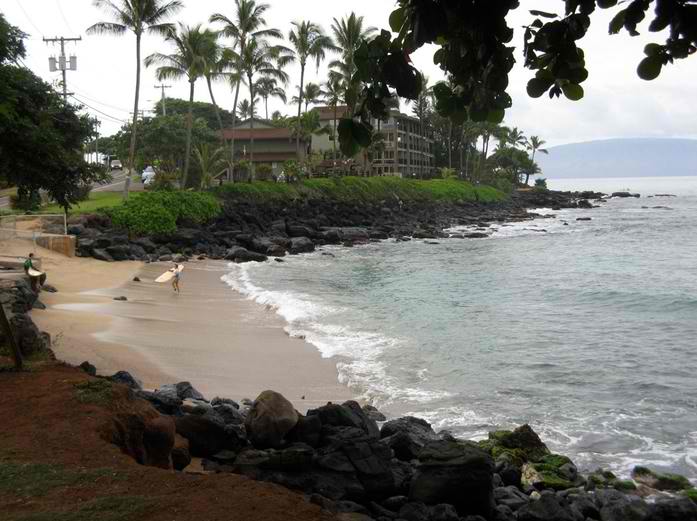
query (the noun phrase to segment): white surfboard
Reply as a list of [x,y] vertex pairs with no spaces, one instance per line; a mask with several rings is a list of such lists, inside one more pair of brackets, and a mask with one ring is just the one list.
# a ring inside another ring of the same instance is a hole
[[[162,283],[170,281],[175,276],[175,270],[171,269],[161,275],[156,279],[155,278],[155,282]],[[184,269],[184,266],[180,264],[180,265],[177,266],[176,271],[177,273],[181,273]]]
[[43,272],[41,272],[32,268],[29,268],[28,273],[29,276],[34,277],[39,277],[43,275]]

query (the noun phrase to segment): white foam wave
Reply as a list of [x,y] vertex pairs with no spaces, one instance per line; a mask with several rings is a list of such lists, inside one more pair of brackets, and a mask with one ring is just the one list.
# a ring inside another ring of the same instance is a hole
[[[342,309],[328,305],[315,297],[292,291],[271,290],[258,286],[252,279],[253,271],[265,265],[231,264],[229,273],[221,279],[232,288],[248,298],[273,310],[289,322],[285,330],[289,336],[303,339],[316,347],[324,358],[340,357],[337,366],[339,381],[358,393],[360,399],[379,406],[394,402],[427,403],[453,396],[448,391],[430,390],[400,385],[397,379],[390,375],[387,367],[381,358],[386,351],[397,348],[401,340],[374,332],[364,331],[331,322],[333,314],[340,313]],[[311,258],[306,255],[305,263]]]

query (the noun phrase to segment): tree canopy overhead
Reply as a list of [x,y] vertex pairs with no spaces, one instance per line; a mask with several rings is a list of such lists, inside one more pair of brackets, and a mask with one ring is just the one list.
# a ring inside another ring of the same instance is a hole
[[23,42],[25,35],[17,28],[7,23],[0,13],[0,179],[17,186],[19,199],[26,201],[34,200],[41,189],[66,210],[79,199],[82,187],[104,179],[105,175],[84,162],[82,147],[94,133],[93,120],[86,115],[80,116],[76,113],[76,108],[68,104],[45,82],[18,63],[25,53]]
[[[566,0],[560,3],[562,13],[531,10],[531,21],[524,29],[522,42],[513,42],[514,30],[509,25],[509,14],[522,6],[518,0],[399,0],[389,19],[390,31],[383,31],[377,38],[363,44],[356,52],[357,76],[364,84],[353,122],[345,119],[341,124],[342,149],[348,152],[365,144],[370,128],[370,117],[384,117],[386,108],[385,100],[394,94],[409,99],[417,99],[422,87],[420,75],[410,61],[410,55],[426,44],[437,45],[433,61],[447,74],[448,80],[434,86],[435,107],[438,113],[457,122],[468,120],[500,123],[513,102],[508,92],[510,73],[516,61],[515,48],[522,45],[524,66],[534,72],[527,85],[528,95],[538,97],[547,94],[552,98],[562,96],[575,101],[584,97],[583,84],[588,77],[584,52],[580,45],[591,24],[593,14],[599,9],[616,9],[608,31],[615,34],[625,31],[632,36],[638,35],[641,22],[648,21],[649,32],[660,33],[659,42],[646,45],[643,57],[637,57],[639,77],[646,80],[656,79],[664,67],[697,52],[697,3],[693,0]],[[525,2],[526,8],[534,2]]]

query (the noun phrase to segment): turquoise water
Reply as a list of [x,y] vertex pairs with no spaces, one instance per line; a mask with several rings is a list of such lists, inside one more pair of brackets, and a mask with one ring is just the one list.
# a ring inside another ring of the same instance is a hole
[[[612,200],[593,210],[539,211],[549,218],[493,227],[493,237],[481,240],[444,239],[437,244],[384,242],[355,248],[327,248],[314,254],[287,258],[287,262],[232,266],[227,282],[258,302],[273,306],[288,322],[288,331],[313,343],[324,356],[337,356],[340,378],[361,398],[369,400],[390,415],[414,414],[430,420],[436,429],[447,429],[460,436],[482,438],[490,430],[529,422],[553,449],[570,455],[584,470],[604,466],[626,475],[638,463],[697,477],[697,267],[697,178],[626,179],[550,182],[551,187],[608,190],[630,189],[644,194],[640,199]],[[677,198],[646,198],[653,193],[677,193]],[[575,221],[588,215],[593,221]]]

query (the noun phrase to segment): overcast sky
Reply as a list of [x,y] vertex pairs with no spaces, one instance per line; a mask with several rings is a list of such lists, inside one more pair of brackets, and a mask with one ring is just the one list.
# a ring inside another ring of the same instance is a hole
[[[519,127],[528,135],[540,135],[552,145],[614,137],[697,137],[697,103],[693,103],[697,76],[697,56],[667,67],[657,81],[647,82],[637,79],[636,70],[645,43],[661,40],[655,35],[645,34],[633,39],[627,35],[609,36],[606,31],[612,12],[603,12],[593,18],[593,27],[584,41],[590,77],[584,84],[586,95],[582,101],[531,99],[526,95],[525,86],[532,73],[522,68],[522,25],[531,19],[527,9],[556,10],[564,6],[561,0],[522,0],[510,23],[516,30],[514,41],[518,63],[513,73],[510,90],[515,105],[507,112],[506,125]],[[60,75],[48,71],[48,57],[58,52],[58,47],[45,44],[41,37],[82,36],[82,42],[68,45],[68,52],[78,55],[78,71],[68,73],[68,86],[82,101],[94,108],[88,110],[102,121],[101,133],[108,135],[116,132],[132,110],[135,79],[135,37],[130,33],[122,37],[85,35],[85,29],[96,22],[109,20],[104,13],[93,7],[91,0],[0,0],[0,9],[10,22],[30,34],[26,65],[48,81],[57,81]],[[339,18],[353,11],[364,16],[368,25],[384,28],[395,3],[391,0],[267,0],[271,5],[267,18],[269,25],[280,29],[287,35],[292,20],[309,19],[329,31],[333,18]],[[206,23],[211,13],[220,12],[233,17],[233,0],[184,0],[186,8],[174,19],[189,24]],[[153,69],[144,69],[141,87],[141,109],[152,109],[160,94]],[[434,82],[444,76],[432,62],[433,48],[423,48],[413,57],[415,64]],[[146,36],[143,45],[143,56],[156,52],[169,52],[168,45],[156,36]],[[233,97],[227,84],[215,85],[216,98],[225,109],[232,109]],[[188,98],[188,84],[181,80],[166,92],[171,97]],[[321,67],[318,73],[312,66],[308,81],[323,82],[327,68]],[[294,109],[274,99],[268,109],[290,114]],[[210,101],[204,82],[198,82],[196,100]],[[298,83],[299,66],[288,70],[291,77],[287,92]]]

